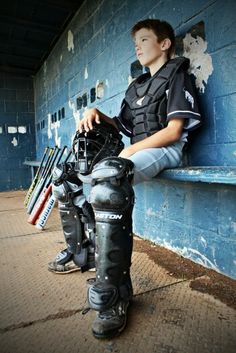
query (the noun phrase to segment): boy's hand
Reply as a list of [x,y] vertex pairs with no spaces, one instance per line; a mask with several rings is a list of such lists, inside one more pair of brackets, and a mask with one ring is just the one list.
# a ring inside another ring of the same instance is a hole
[[100,119],[100,112],[99,110],[95,108],[90,108],[92,109],[89,109],[84,112],[83,118],[80,122],[79,120],[77,131],[78,129],[80,133],[84,130],[83,129],[87,132],[93,129],[93,125],[94,121],[98,124],[100,124],[101,120]]

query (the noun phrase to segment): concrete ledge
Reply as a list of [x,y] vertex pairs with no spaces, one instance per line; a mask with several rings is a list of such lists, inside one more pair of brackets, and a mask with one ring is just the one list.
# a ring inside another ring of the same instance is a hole
[[27,160],[22,163],[25,165],[27,165],[33,167],[39,167],[40,163],[40,161],[27,161]]
[[40,165],[40,161],[27,161],[27,160],[23,162],[23,165],[26,165],[30,167],[31,173],[31,179],[33,180],[37,169]]
[[212,183],[227,184],[236,185],[236,167],[222,166],[210,166],[212,167],[202,166],[194,167],[190,167],[178,168],[171,169],[167,169],[160,173],[157,178],[161,178],[180,181]]

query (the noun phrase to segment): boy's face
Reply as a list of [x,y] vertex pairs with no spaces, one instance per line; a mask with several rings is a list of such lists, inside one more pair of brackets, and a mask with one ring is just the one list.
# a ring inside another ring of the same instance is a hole
[[153,31],[145,28],[143,28],[138,31],[135,34],[134,38],[136,54],[138,59],[143,66],[149,67],[157,61],[160,57],[164,55],[164,51],[160,48],[162,48],[162,42],[158,43],[157,41],[157,37]]

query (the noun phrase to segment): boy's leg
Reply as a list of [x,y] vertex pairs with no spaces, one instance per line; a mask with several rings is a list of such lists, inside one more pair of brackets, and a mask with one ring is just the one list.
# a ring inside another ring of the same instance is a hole
[[67,248],[59,252],[59,253],[53,261],[48,264],[49,271],[56,273],[67,273],[78,270],[84,271],[95,267],[94,255],[94,232],[95,224],[93,212],[91,205],[84,199],[82,182],[78,179],[73,167],[73,163],[67,163],[59,166],[54,170],[53,177],[53,192],[58,201],[59,209],[63,231],[67,247]]
[[136,153],[129,158],[134,164],[134,172],[133,185],[146,181],[150,180],[154,177],[158,175],[163,169],[176,167],[180,165],[182,160],[184,142],[178,142],[170,146],[161,148],[152,148],[143,150]]
[[90,199],[95,213],[96,225],[96,250],[95,254],[96,262],[96,282],[88,289],[88,299],[90,307],[98,312],[97,316],[93,324],[93,333],[96,338],[109,338],[121,332],[126,325],[127,311],[128,306],[133,294],[130,273],[133,238],[132,229],[132,212],[134,201],[134,193],[130,182],[133,164],[128,160],[116,157],[110,157],[103,160],[96,165],[92,173],[92,187],[90,195]]
[[[109,338],[117,334],[123,330],[126,323],[127,311],[128,305],[132,297],[132,286],[130,276],[130,270],[132,250],[132,213],[134,201],[134,194],[131,185],[131,179],[130,175],[134,173],[135,178],[132,184],[136,184],[142,181],[148,180],[152,178],[165,168],[178,166],[181,161],[183,144],[181,143],[176,147],[164,149],[150,149],[136,153],[127,160],[116,157],[107,158],[97,164],[92,173],[93,185],[90,197],[91,203],[95,212],[96,226],[96,282],[88,289],[88,299],[90,307],[99,312],[98,313],[93,325],[93,333],[96,338]],[[130,164],[131,161],[135,162]]]

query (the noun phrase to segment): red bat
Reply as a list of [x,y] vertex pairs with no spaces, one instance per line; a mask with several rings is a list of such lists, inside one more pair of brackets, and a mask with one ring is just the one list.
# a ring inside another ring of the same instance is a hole
[[42,193],[39,198],[39,199],[32,212],[29,218],[28,219],[28,223],[33,224],[35,224],[41,212],[44,207],[47,200],[52,191],[52,184],[50,184]]

